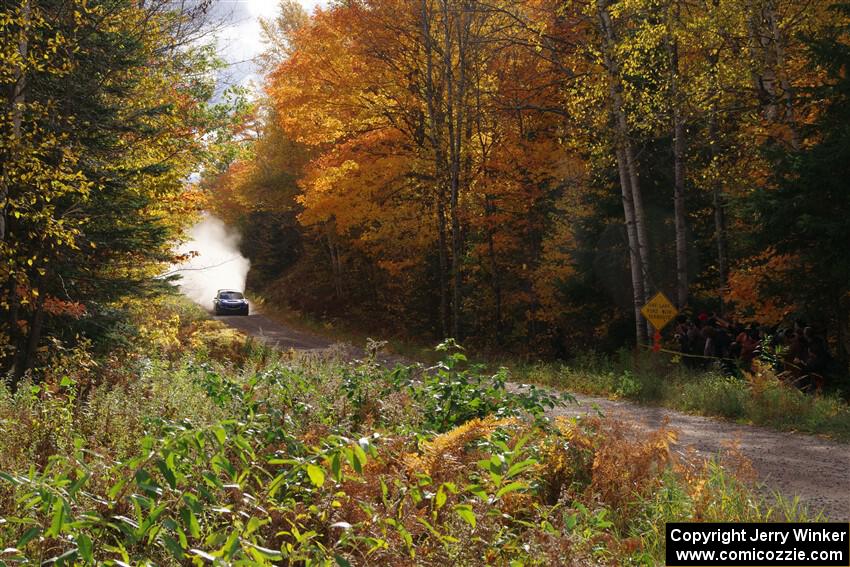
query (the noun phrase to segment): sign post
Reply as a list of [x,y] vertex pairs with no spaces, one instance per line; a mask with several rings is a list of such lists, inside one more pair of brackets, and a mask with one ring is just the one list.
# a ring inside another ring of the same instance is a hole
[[641,314],[648,320],[655,330],[653,337],[653,345],[652,350],[659,353],[661,346],[661,330],[678,314],[678,310],[662,292],[658,292],[650,301],[645,304],[641,310]]

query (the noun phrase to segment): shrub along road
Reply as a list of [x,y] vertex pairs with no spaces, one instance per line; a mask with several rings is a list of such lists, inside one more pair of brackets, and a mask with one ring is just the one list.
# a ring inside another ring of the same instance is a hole
[[[579,415],[595,412],[597,408],[605,415],[630,423],[641,429],[654,430],[666,424],[678,432],[678,447],[681,452],[691,448],[703,456],[728,455],[732,447],[752,463],[759,480],[769,493],[778,492],[789,499],[798,496],[803,504],[813,511],[822,509],[832,521],[850,521],[850,445],[802,434],[781,432],[761,427],[742,425],[711,418],[689,415],[663,408],[645,406],[577,394],[578,406],[556,410],[559,415]],[[215,317],[223,322],[276,348],[315,351],[323,351],[335,345],[334,340],[298,330],[260,314],[254,314],[248,317]]]

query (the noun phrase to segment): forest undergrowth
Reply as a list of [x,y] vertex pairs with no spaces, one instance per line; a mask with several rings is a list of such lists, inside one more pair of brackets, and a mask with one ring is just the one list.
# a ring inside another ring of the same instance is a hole
[[757,362],[751,372],[742,372],[740,376],[731,376],[713,368],[689,369],[679,360],[663,354],[649,353],[636,354],[624,350],[612,355],[589,352],[566,363],[519,364],[513,367],[517,380],[588,394],[628,400],[643,404],[667,407],[688,413],[726,418],[737,422],[765,426],[781,430],[825,435],[841,441],[850,440],[850,404],[844,387],[836,386],[827,391],[815,393],[802,391],[786,381],[766,360]]
[[[741,372],[736,377],[726,374],[714,364],[694,368],[685,364],[679,356],[645,351],[637,353],[627,348],[608,354],[589,350],[565,361],[532,361],[501,355],[491,349],[486,351],[472,349],[466,352],[470,359],[494,371],[502,366],[509,367],[513,381],[540,385],[564,391],[631,401],[640,404],[666,407],[691,414],[719,417],[741,423],[765,426],[780,430],[822,435],[841,441],[850,441],[850,385],[846,378],[836,377],[823,392],[805,393],[787,382],[775,369],[769,352],[754,368],[754,372]],[[261,298],[263,312],[271,318],[300,329],[346,343],[359,343],[368,340],[367,335],[350,325],[313,319],[300,312],[282,309],[271,302]],[[426,347],[419,341],[391,338],[386,345],[392,353],[408,359],[433,364],[439,360],[439,353]]]
[[371,356],[354,361],[330,352],[321,356],[271,350],[211,320],[182,300],[167,299],[151,310],[149,303],[136,305],[132,339],[104,355],[94,356],[84,348],[64,351],[57,347],[47,374],[20,384],[16,392],[0,392],[0,566],[49,562],[59,565],[234,564],[391,565],[589,565],[657,564],[662,559],[665,521],[778,521],[807,519],[806,511],[789,503],[772,508],[756,492],[752,470],[743,458],[732,456],[721,464],[674,452],[676,432],[665,428],[646,435],[605,417],[549,420],[545,411],[572,400],[535,387],[520,395],[507,391],[508,370],[487,373],[471,364],[452,342],[437,347],[442,360],[431,368],[415,365],[384,368]]

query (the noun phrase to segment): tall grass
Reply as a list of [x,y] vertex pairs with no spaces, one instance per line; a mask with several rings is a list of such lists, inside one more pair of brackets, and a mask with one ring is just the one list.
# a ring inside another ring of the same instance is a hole
[[515,379],[556,387],[560,389],[594,395],[627,399],[642,403],[659,405],[691,413],[721,417],[741,422],[773,427],[778,429],[828,435],[841,440],[850,440],[850,405],[839,394],[815,395],[804,393],[784,383],[767,366],[759,366],[755,372],[739,378],[726,376],[715,370],[693,371],[674,360],[658,355],[647,354],[637,355],[623,351],[612,357],[591,353],[583,355],[568,364],[536,364],[514,368]]

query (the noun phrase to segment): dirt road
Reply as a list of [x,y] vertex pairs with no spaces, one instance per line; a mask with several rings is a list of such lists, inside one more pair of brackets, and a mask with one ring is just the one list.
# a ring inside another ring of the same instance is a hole
[[[679,431],[679,450],[691,446],[703,456],[719,455],[731,443],[736,442],[741,453],[751,461],[767,491],[780,493],[787,498],[799,496],[803,504],[814,510],[823,509],[829,518],[836,521],[850,521],[850,444],[843,444],[808,435],[781,432],[761,427],[739,425],[715,419],[688,415],[671,410],[581,395],[576,395],[580,405],[559,410],[560,415],[578,415],[595,411],[596,406],[606,415],[618,418],[646,429],[656,429],[668,418],[670,426]],[[247,317],[216,317],[222,321],[277,348],[307,350],[324,350],[334,345],[333,340],[293,329],[260,314]]]

